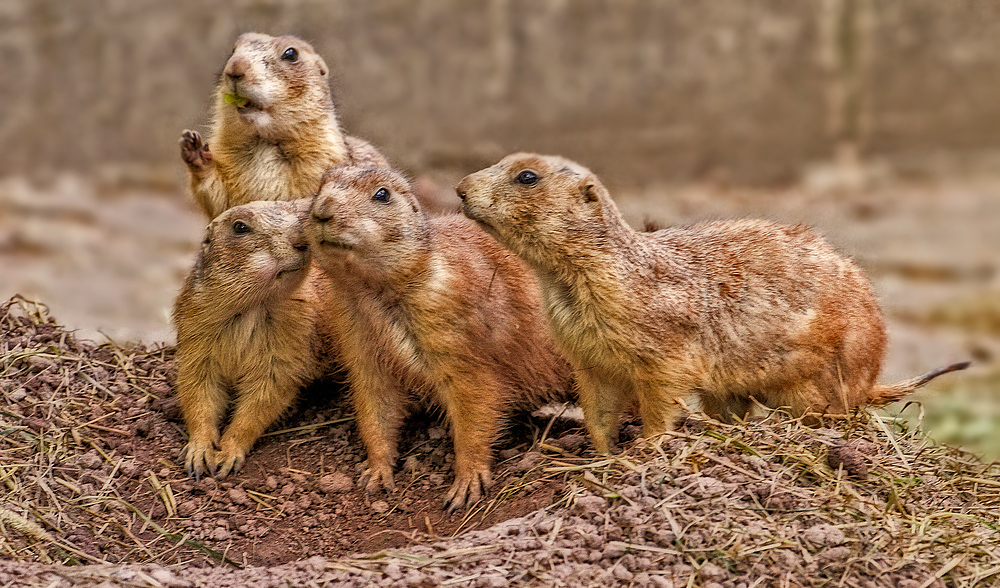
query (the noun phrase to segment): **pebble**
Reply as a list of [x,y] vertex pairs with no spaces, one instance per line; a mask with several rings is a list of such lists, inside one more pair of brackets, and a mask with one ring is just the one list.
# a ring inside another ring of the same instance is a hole
[[623,565],[619,563],[612,567],[610,571],[613,577],[624,582],[627,582],[632,580],[634,576],[631,572],[626,569]]
[[579,434],[568,434],[552,442],[552,444],[572,453],[577,451],[586,444],[586,436]]
[[378,514],[382,514],[388,511],[390,507],[386,501],[382,500],[378,500],[371,504],[371,510]]
[[37,369],[43,371],[51,367],[56,367],[57,363],[53,360],[35,355],[34,355],[27,358],[28,364]]
[[803,536],[811,543],[821,546],[834,546],[842,544],[846,541],[846,537],[841,530],[831,525],[824,523],[812,526],[803,532]]
[[605,511],[607,508],[607,500],[601,496],[589,495],[577,497],[574,503],[575,508],[585,513],[597,513]]
[[161,584],[170,588],[187,588],[193,586],[192,582],[188,580],[179,578],[172,571],[162,568],[158,568],[149,572],[149,576]]
[[315,574],[320,574],[324,572],[326,568],[326,558],[320,555],[316,555],[307,559],[303,563],[303,568]]
[[396,579],[402,576],[402,571],[400,566],[396,563],[389,563],[383,567],[383,572],[391,578]]
[[210,539],[217,541],[226,541],[230,539],[230,532],[223,527],[216,527],[210,534]]
[[850,476],[859,479],[866,479],[868,474],[868,467],[867,462],[863,454],[857,449],[856,444],[852,444],[840,441],[838,441],[828,448],[827,460],[830,468],[837,472],[841,467],[845,473]]
[[189,516],[193,514],[197,509],[197,503],[193,500],[189,500],[179,503],[177,506],[177,513],[181,516]]
[[505,588],[510,586],[510,582],[505,577],[498,574],[488,574],[480,577],[475,584],[477,588]]
[[602,557],[605,559],[616,559],[623,556],[626,551],[624,546],[620,544],[607,544],[602,551]]
[[844,561],[851,557],[852,553],[850,548],[846,546],[839,546],[830,548],[817,554],[817,559],[821,566]]
[[706,580],[718,582],[727,579],[728,575],[721,567],[713,563],[710,562],[703,565],[700,571],[700,575]]
[[87,469],[97,469],[102,465],[103,461],[101,457],[95,449],[80,456],[78,464]]
[[227,494],[231,502],[238,505],[246,505],[250,503],[250,499],[244,489],[240,487],[235,487],[230,489]]
[[544,456],[539,452],[535,451],[531,451],[524,454],[520,460],[514,464],[510,468],[513,472],[520,473],[526,472],[539,464],[544,460]]
[[353,483],[351,478],[345,474],[340,472],[324,475],[319,479],[317,484],[320,490],[328,494],[348,492],[353,489]]
[[698,499],[705,499],[721,495],[733,489],[734,485],[724,483],[715,478],[706,476],[700,476],[694,480],[693,486],[687,489],[686,493]]
[[136,421],[134,427],[134,435],[141,437],[147,437],[151,431],[152,424],[150,419],[143,419]]
[[126,461],[128,462],[123,462],[120,468],[121,472],[128,477],[138,477],[142,474],[142,470],[140,466],[134,461]]

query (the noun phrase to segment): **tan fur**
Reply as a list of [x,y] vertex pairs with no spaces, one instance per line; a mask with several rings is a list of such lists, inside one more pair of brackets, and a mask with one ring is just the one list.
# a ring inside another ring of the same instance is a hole
[[[868,281],[857,266],[808,229],[756,220],[711,222],[644,233],[628,227],[597,176],[578,164],[556,157],[514,153],[491,167],[464,178],[457,188],[465,213],[535,268],[540,281],[545,310],[558,343],[574,365],[587,426],[598,451],[608,452],[615,443],[619,417],[625,403],[637,399],[647,437],[673,427],[679,409],[677,400],[690,393],[699,393],[705,411],[719,417],[747,414],[753,398],[770,407],[789,407],[794,414],[819,413],[842,414],[854,407],[895,399],[918,380],[893,387],[873,386],[881,367],[886,339],[881,313]],[[523,172],[534,173],[537,180],[533,185]]]
[[[308,232],[316,263],[326,274],[342,363],[347,369],[358,427],[368,453],[367,469],[360,482],[370,491],[393,486],[392,467],[397,456],[397,434],[413,400],[426,400],[443,409],[451,428],[455,450],[455,481],[445,500],[452,510],[477,501],[490,484],[490,448],[508,411],[517,406],[532,407],[554,399],[567,399],[572,389],[571,369],[548,334],[533,273],[517,258],[461,215],[427,218],[403,177],[388,170],[342,168],[332,173],[314,202]],[[372,199],[381,187],[387,190],[388,203]]]
[[[258,33],[240,35],[226,64],[215,94],[214,115],[209,146],[196,131],[185,130],[180,141],[182,157],[188,165],[191,190],[197,203],[210,220],[230,207],[257,200],[288,200],[314,196],[323,174],[329,167],[349,164],[388,165],[380,153],[366,141],[344,135],[340,129],[329,90],[327,65],[308,43],[293,36],[273,37]],[[234,92],[252,101],[241,109],[224,101],[225,94]],[[293,62],[281,57],[291,47],[298,55]]]
[[[256,202],[229,209],[210,224],[196,263],[175,302],[174,319],[177,329],[177,395],[190,438],[183,455],[188,471],[199,477],[207,469],[219,478],[240,468],[255,440],[290,406],[300,388],[333,368],[332,338],[322,329],[329,321],[315,301],[326,298],[317,270],[311,265],[301,219],[309,207],[309,199],[296,202]],[[236,399],[232,418],[220,440],[219,425],[232,395]],[[239,235],[235,223],[243,223],[250,231]]]

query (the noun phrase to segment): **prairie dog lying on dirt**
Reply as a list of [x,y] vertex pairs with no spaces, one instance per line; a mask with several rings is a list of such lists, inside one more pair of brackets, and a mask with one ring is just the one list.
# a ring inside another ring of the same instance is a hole
[[367,142],[344,134],[340,128],[329,89],[327,64],[307,42],[292,36],[272,37],[259,33],[245,33],[238,38],[216,89],[211,136],[206,143],[197,131],[185,130],[180,140],[181,154],[188,167],[191,192],[204,213],[211,219],[230,207],[256,200],[289,200],[314,196],[324,172],[330,167],[349,164],[388,165],[382,155]]
[[413,401],[425,399],[444,410],[454,439],[456,477],[444,504],[454,511],[478,500],[491,485],[490,448],[508,411],[517,406],[532,407],[569,396],[572,386],[570,366],[556,348],[546,326],[533,273],[522,262],[461,215],[427,218],[403,177],[387,169],[342,168],[331,172],[314,202],[307,231],[315,262],[324,272],[341,362],[347,371],[358,427],[369,457],[360,483],[370,491],[392,488],[399,429]]
[[[241,468],[245,456],[259,436],[289,407],[302,386],[321,376],[333,366],[332,340],[323,330],[328,321],[316,301],[327,299],[311,264],[301,219],[311,202],[307,199],[294,202],[254,202],[227,210],[210,224],[195,265],[175,302],[174,319],[177,329],[177,394],[190,439],[182,454],[188,472],[199,478],[206,470],[219,478]],[[235,400],[232,418],[220,440],[219,425],[229,402],[230,392]]]
[[667,228],[651,233],[637,232],[626,224],[598,177],[579,164],[557,157],[518,153],[463,179],[456,189],[466,214],[534,268],[541,285],[544,308],[557,342],[573,364],[587,428],[598,451],[606,454],[616,442],[619,417],[626,402],[637,399],[647,437],[671,429],[679,410],[677,400],[691,393],[699,394],[706,413],[721,417],[747,414],[754,399],[770,407],[788,407],[796,415],[811,413],[842,414],[859,405],[880,405],[898,400],[936,376],[969,365],[956,364],[901,383],[877,386],[886,339],[882,315],[869,283],[856,264],[835,252],[825,241],[807,228],[746,219]]

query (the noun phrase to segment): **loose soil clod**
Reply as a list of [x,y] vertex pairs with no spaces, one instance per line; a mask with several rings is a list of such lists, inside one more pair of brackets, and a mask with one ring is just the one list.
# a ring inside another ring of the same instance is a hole
[[410,424],[394,495],[368,497],[354,486],[362,455],[337,384],[322,385],[305,394],[301,410],[259,441],[242,472],[223,480],[186,478],[176,459],[185,437],[171,400],[172,350],[99,346],[77,340],[48,317],[45,307],[16,298],[0,306],[0,585],[245,586],[327,585],[500,586],[516,585],[757,586],[971,586],[997,580],[1000,570],[1000,465],[983,463],[959,450],[933,445],[882,417],[864,414],[811,429],[778,413],[730,426],[692,415],[679,430],[654,440],[633,442],[620,456],[593,458],[584,435],[572,422],[551,418],[517,420],[497,449],[497,490],[463,516],[448,517],[440,511],[451,447],[440,425],[424,420]]
[[862,480],[866,480],[868,473],[868,467],[864,457],[861,452],[852,445],[843,441],[837,440],[828,449],[827,461],[831,469],[836,470],[840,468],[850,476]]

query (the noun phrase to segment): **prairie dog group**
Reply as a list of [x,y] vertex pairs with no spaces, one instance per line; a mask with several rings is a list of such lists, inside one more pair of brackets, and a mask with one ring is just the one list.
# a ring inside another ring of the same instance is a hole
[[869,283],[859,268],[807,228],[746,219],[667,228],[644,234],[626,224],[598,177],[579,164],[559,157],[517,153],[463,179],[457,187],[464,213],[527,262],[538,276],[546,315],[553,334],[574,367],[587,428],[598,451],[607,454],[616,442],[619,417],[626,403],[637,399],[647,437],[673,428],[683,396],[698,394],[707,413],[721,418],[746,415],[754,399],[770,407],[787,407],[795,414],[843,414],[857,406],[883,404],[897,400],[939,374],[968,366],[960,363],[895,385],[876,385],[887,341],[882,315]]
[[[858,406],[883,404],[899,399],[940,374],[966,367],[959,363],[895,385],[876,385],[886,345],[885,325],[871,286],[859,268],[807,228],[746,219],[638,232],[626,225],[602,183],[588,169],[563,158],[520,153],[465,178],[456,188],[465,214],[428,218],[407,182],[374,147],[341,131],[330,93],[327,64],[308,43],[293,36],[240,35],[216,87],[210,145],[195,131],[183,131],[180,145],[196,203],[212,222],[197,261],[174,307],[178,334],[178,393],[190,437],[183,459],[190,473],[224,475],[239,468],[254,442],[289,405],[301,386],[341,366],[347,370],[357,425],[369,457],[360,482],[368,490],[392,488],[400,425],[414,404],[425,402],[442,409],[455,443],[455,480],[445,501],[454,510],[478,500],[491,485],[490,448],[509,410],[568,398],[576,389],[595,448],[605,454],[616,444],[619,418],[628,403],[637,402],[647,436],[673,428],[683,397],[697,394],[706,412],[720,418],[746,415],[755,401],[802,415],[843,414]],[[232,421],[223,433],[218,430],[230,396],[236,400]]]
[[403,177],[389,170],[344,168],[331,172],[315,200],[307,229],[316,264],[323,270],[341,361],[347,372],[358,428],[369,457],[361,483],[370,491],[383,487],[391,491],[399,428],[412,403],[423,399],[442,409],[451,429],[455,453],[455,481],[446,497],[446,505],[455,510],[478,500],[491,484],[490,451],[506,413],[515,407],[535,407],[549,400],[568,400],[572,387],[571,368],[558,351],[546,327],[534,276],[523,263],[462,215],[427,218]]

